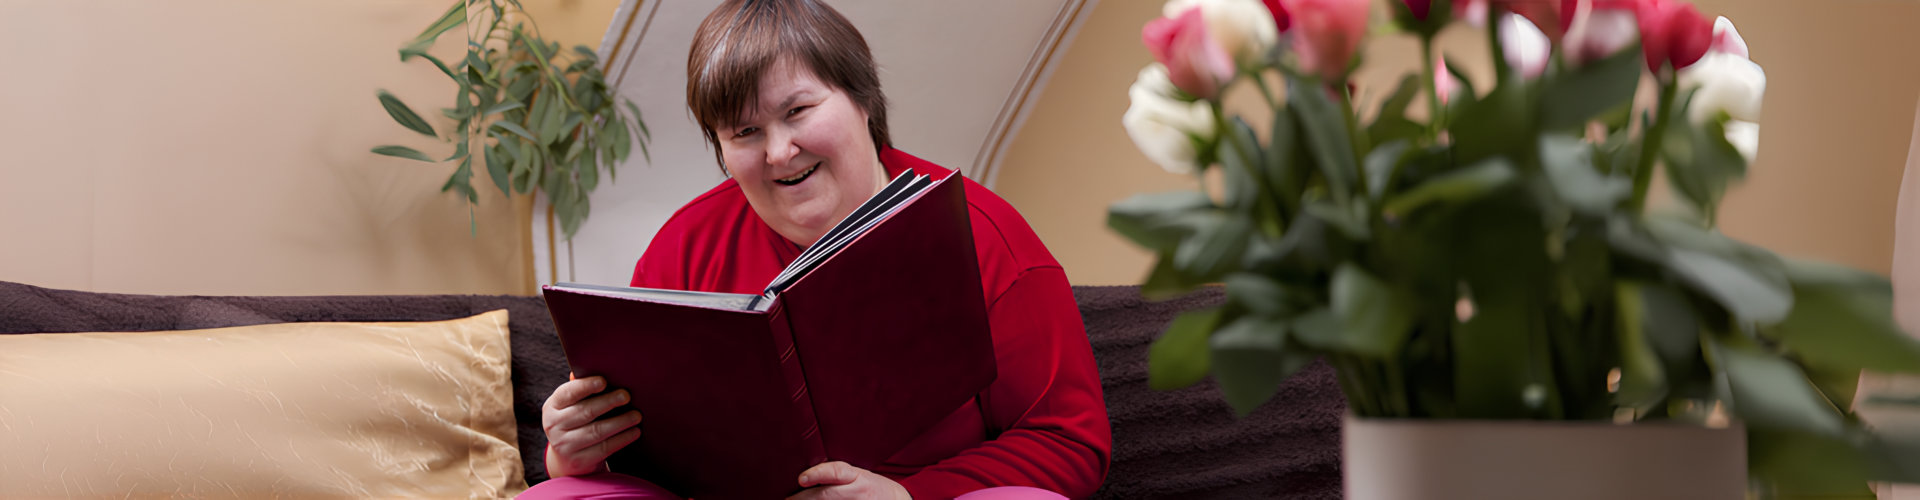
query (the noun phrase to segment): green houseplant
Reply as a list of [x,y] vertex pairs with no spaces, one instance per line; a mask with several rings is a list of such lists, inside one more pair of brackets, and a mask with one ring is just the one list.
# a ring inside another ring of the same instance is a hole
[[[1393,0],[1393,27],[1369,27],[1369,0],[1172,0],[1142,34],[1157,62],[1142,71],[1123,122],[1137,147],[1168,170],[1198,174],[1220,168],[1222,189],[1145,194],[1112,205],[1109,227],[1159,257],[1142,290],[1150,296],[1177,294],[1210,283],[1224,283],[1226,304],[1177,317],[1150,350],[1150,383],[1157,388],[1180,388],[1212,376],[1227,402],[1243,414],[1266,402],[1283,379],[1320,357],[1332,364],[1355,417],[1375,419],[1704,423],[1724,408],[1744,427],[1753,483],[1761,493],[1864,493],[1867,479],[1920,482],[1920,445],[1868,429],[1852,409],[1860,371],[1920,373],[1920,343],[1900,331],[1891,317],[1891,286],[1885,277],[1830,264],[1790,259],[1728,237],[1713,227],[1724,191],[1744,176],[1756,148],[1759,98],[1765,81],[1730,22],[1718,26],[1681,0]],[[1387,31],[1410,33],[1421,41],[1423,70],[1405,77],[1370,114],[1356,107],[1349,81],[1363,37]],[[1460,19],[1484,22],[1497,80],[1481,93],[1434,55],[1434,36]],[[1226,112],[1220,97],[1234,85],[1258,86],[1272,118],[1260,128]],[[1663,170],[1684,210],[1655,214],[1646,204],[1654,171]],[[1658,83],[1653,105],[1636,107],[1634,96],[1645,76]],[[1425,117],[1408,111],[1422,97]]]
[[[406,146],[390,145],[373,148],[374,153],[429,162],[458,162],[441,191],[458,193],[470,203],[478,203],[478,192],[472,181],[475,167],[485,168],[494,186],[507,196],[541,191],[547,194],[550,232],[555,218],[565,239],[571,240],[591,210],[588,195],[600,184],[603,174],[610,182],[616,165],[628,158],[636,142],[645,157],[650,135],[636,105],[618,97],[607,84],[595,52],[582,44],[564,52],[559,43],[544,40],[531,22],[525,22],[520,0],[458,0],[440,17],[398,51],[402,62],[419,58],[430,62],[458,86],[454,106],[441,109],[442,115],[457,122],[441,134],[403,102],[383,89],[377,99],[395,121],[413,131],[455,145],[452,156],[439,160]],[[465,28],[467,44],[464,58],[451,65],[426,52],[438,39],[456,28]]]

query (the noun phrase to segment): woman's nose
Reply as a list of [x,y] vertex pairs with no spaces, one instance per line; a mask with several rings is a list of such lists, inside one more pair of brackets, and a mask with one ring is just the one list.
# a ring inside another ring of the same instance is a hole
[[770,167],[783,168],[797,155],[799,148],[792,140],[791,133],[781,130],[768,129],[767,133],[766,162]]

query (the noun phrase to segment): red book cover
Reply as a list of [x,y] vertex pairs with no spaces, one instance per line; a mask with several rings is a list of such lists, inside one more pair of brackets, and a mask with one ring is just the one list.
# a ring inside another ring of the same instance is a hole
[[863,233],[851,222],[844,244],[772,297],[562,284],[542,288],[570,364],[578,377],[600,375],[633,394],[631,406],[643,414],[641,438],[609,459],[612,470],[647,479],[682,496],[706,499],[781,498],[798,491],[797,475],[812,465],[838,459],[867,469],[877,465],[983,390],[997,374],[962,181],[949,174],[889,214],[879,213]]

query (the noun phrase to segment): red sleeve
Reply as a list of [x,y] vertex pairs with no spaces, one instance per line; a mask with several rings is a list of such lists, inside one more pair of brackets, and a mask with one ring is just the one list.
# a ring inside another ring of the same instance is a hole
[[989,308],[999,375],[980,399],[989,429],[1004,429],[998,436],[899,481],[917,499],[944,499],[985,488],[1000,486],[1033,486],[1074,498],[1090,497],[1104,480],[1111,453],[1111,432],[1094,358],[1078,309],[1064,273],[1058,266],[1027,270]]

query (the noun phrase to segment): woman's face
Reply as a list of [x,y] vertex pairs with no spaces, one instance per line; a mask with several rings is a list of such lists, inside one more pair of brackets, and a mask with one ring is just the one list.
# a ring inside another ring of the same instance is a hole
[[803,246],[810,245],[884,185],[885,175],[867,127],[868,116],[845,92],[822,82],[803,66],[782,58],[764,72],[758,86],[758,103],[749,103],[738,122],[715,129],[727,170],[742,190],[755,212],[783,237]]

